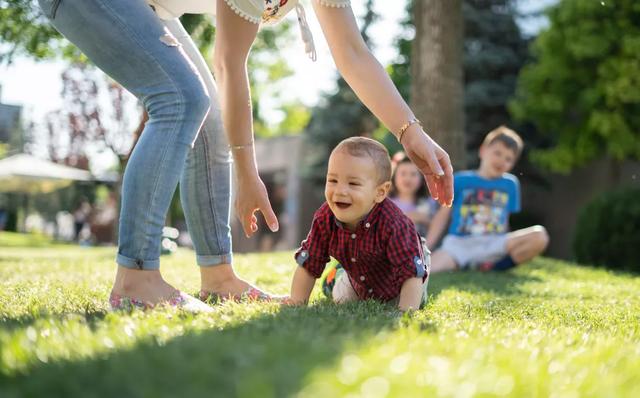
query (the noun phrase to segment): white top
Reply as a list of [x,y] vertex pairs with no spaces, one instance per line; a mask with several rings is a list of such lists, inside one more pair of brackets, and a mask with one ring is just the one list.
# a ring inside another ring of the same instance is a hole
[[[299,0],[224,0],[238,15],[255,24],[264,23],[273,23],[277,22],[299,3]],[[206,13],[215,15],[216,11],[216,0],[147,0],[148,3],[154,7],[159,17],[163,19],[171,19],[179,17],[184,13],[202,14]],[[346,7],[350,5],[350,0],[311,0],[317,2],[322,5],[330,7]]]
[[[317,57],[312,35],[307,23],[304,9],[298,0],[224,0],[235,13],[250,22],[257,24],[274,24],[282,20],[291,9],[296,8],[297,16],[300,26],[302,39],[305,44],[305,51],[314,62]],[[186,13],[199,14],[216,14],[216,0],[147,0],[161,19],[170,19],[177,18]],[[350,6],[350,0],[312,0],[324,6],[341,8]]]

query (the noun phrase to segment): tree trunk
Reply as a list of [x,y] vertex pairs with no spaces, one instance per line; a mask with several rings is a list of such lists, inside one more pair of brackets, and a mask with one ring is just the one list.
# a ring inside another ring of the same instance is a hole
[[411,95],[412,108],[424,125],[425,129],[449,154],[455,169],[466,168],[464,130],[463,41],[463,27],[462,0],[414,0],[413,10],[416,33],[412,48],[411,67],[412,78]]

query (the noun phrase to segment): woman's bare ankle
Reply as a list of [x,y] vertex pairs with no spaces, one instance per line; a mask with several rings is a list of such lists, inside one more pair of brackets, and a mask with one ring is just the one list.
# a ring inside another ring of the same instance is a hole
[[176,289],[164,280],[159,270],[136,270],[118,266],[117,272],[112,291],[116,294],[141,300],[152,303],[160,302],[168,299],[175,294]]
[[243,293],[250,287],[249,283],[243,280],[238,277],[230,264],[221,264],[210,267],[200,267],[201,279],[201,290],[212,293],[216,293],[221,295],[225,295],[229,294],[234,295],[238,295]]

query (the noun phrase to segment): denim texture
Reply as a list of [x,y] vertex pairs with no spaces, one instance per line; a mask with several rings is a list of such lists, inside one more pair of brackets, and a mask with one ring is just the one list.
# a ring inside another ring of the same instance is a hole
[[220,107],[214,80],[198,50],[178,20],[161,21],[144,0],[39,0],[41,8],[57,30],[73,43],[96,65],[139,99],[149,114],[149,119],[128,162],[123,179],[117,263],[124,267],[149,270],[159,268],[161,234],[171,200],[179,181],[181,198],[189,230],[196,252],[198,265],[209,266],[231,262],[231,237],[229,225],[229,211],[231,176],[231,159],[222,124]]

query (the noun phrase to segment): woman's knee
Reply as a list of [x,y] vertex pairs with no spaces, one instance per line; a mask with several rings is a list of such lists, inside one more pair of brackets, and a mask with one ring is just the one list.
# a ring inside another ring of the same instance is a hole
[[211,99],[204,85],[198,78],[197,81],[188,83],[178,87],[178,92],[182,106],[182,109],[186,117],[192,117],[197,120],[204,121],[211,107]]
[[146,97],[144,103],[146,109],[149,114],[150,119],[162,117],[172,117],[185,120],[190,120],[194,119],[200,122],[204,120],[211,106],[211,101],[208,93],[198,76],[182,76],[164,87],[159,87],[157,95],[151,94]]

